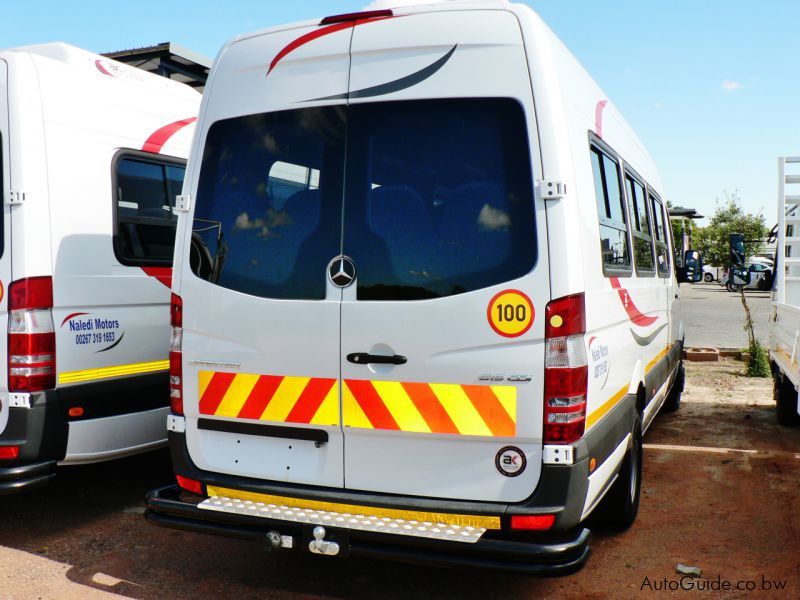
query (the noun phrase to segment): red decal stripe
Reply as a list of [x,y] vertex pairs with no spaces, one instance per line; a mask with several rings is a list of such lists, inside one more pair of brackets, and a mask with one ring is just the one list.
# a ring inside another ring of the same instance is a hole
[[369,19],[362,19],[338,23],[309,32],[291,42],[278,52],[278,54],[272,59],[267,72],[267,76],[271,73],[280,60],[293,51],[302,46],[310,42],[326,35],[354,27],[358,25],[384,20],[393,17],[389,16],[383,16]]
[[172,267],[140,267],[148,276],[156,278],[160,282],[168,288],[171,288],[172,272]]
[[652,317],[644,315],[635,305],[629,293],[626,289],[621,287],[618,277],[613,277],[609,279],[612,287],[617,290],[620,300],[630,319],[634,324],[641,326],[648,326],[657,321],[658,317]]
[[199,407],[200,414],[214,415],[224,396],[236,375],[235,373],[215,372],[200,400]]
[[402,385],[411,400],[430,429],[432,433],[458,434],[459,432],[452,420],[435,395],[428,384],[424,383],[409,383],[403,382]]
[[335,379],[315,378],[310,380],[285,420],[288,422],[301,423],[310,423],[325,398],[335,383]]
[[268,70],[267,75],[272,71],[280,60],[296,49],[316,39],[332,33],[353,27],[354,22],[343,22],[312,31],[296,39],[281,49],[271,62]]
[[597,103],[595,113],[595,132],[598,137],[602,138],[603,111],[607,104],[607,100],[602,100]]
[[370,381],[360,380],[346,380],[346,383],[359,405],[374,428],[386,430],[399,430],[400,428],[391,414],[386,407]]
[[196,121],[198,117],[192,117],[171,123],[160,128],[151,134],[147,139],[142,147],[142,151],[154,153],[159,153],[170,138],[183,128],[188,125]]
[[496,396],[489,386],[483,385],[463,385],[462,388],[469,399],[487,426],[495,437],[512,437],[516,435],[516,429],[515,424],[501,404]]
[[96,60],[95,63],[96,68],[102,73],[106,75],[114,77],[113,76],[112,72],[111,74],[107,69],[105,69],[102,63],[104,61],[100,60]]
[[274,396],[275,393],[284,378],[281,376],[268,376],[260,376],[244,404],[237,415],[238,418],[259,419]]
[[75,317],[89,314],[91,313],[77,312],[69,315],[63,320],[61,326],[63,327],[64,324],[71,319]]

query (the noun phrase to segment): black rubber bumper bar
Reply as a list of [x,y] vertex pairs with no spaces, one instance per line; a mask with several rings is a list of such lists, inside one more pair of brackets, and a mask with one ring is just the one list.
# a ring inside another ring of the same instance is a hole
[[[349,530],[347,555],[385,559],[418,564],[465,568],[483,568],[539,576],[567,575],[582,569],[592,552],[589,545],[591,535],[588,529],[579,528],[572,532],[542,535],[525,539],[515,533],[516,539],[501,539],[488,537],[488,533],[474,544],[436,540],[406,536]],[[291,535],[302,540],[309,537],[313,526],[277,520],[199,509],[196,504],[181,500],[178,486],[170,485],[147,493],[145,515],[148,521],[160,526],[187,531],[212,534],[264,543],[268,532],[275,531],[283,535]],[[295,548],[304,548],[301,542]]]
[[31,490],[45,486],[55,477],[56,461],[50,461],[32,464],[4,468],[0,468],[0,495],[16,493]]

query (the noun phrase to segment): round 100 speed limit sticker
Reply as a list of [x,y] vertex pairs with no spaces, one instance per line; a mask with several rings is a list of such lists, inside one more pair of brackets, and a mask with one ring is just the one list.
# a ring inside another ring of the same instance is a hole
[[500,292],[493,297],[487,308],[487,317],[490,325],[495,332],[504,337],[514,337],[521,336],[529,330],[533,323],[535,315],[534,307],[529,297],[519,290],[509,289]]

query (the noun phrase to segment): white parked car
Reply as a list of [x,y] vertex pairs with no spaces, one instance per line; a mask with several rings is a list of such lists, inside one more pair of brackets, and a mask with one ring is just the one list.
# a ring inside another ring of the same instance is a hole
[[[772,263],[764,262],[749,262],[745,264],[750,273],[750,280],[744,289],[752,289],[765,291],[770,289],[772,282]],[[724,286],[730,291],[738,291],[741,286],[734,283],[729,283],[728,273],[726,271],[719,281],[720,285]]]

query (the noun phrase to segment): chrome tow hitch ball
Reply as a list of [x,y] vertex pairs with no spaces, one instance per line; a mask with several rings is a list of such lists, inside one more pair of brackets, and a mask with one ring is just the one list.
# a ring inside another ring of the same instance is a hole
[[324,538],[326,534],[325,528],[321,526],[314,527],[313,534],[314,540],[309,543],[309,549],[312,553],[330,556],[334,556],[338,554],[340,549],[338,543],[331,541],[325,541]]

